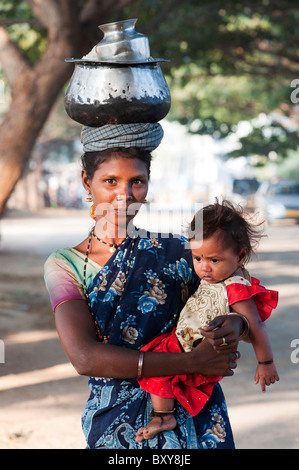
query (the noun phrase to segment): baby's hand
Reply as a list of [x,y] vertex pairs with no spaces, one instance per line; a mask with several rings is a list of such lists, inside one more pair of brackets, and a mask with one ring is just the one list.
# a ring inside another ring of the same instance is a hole
[[255,381],[256,385],[259,381],[261,386],[262,392],[266,392],[266,386],[268,386],[275,383],[275,381],[279,381],[279,377],[275,366],[273,362],[272,364],[262,365],[264,364],[258,364],[256,370],[255,377]]

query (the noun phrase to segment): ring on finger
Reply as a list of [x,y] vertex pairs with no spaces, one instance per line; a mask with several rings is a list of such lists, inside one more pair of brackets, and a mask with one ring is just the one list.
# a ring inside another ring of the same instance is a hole
[[227,346],[228,344],[225,339],[225,337],[222,338],[222,343],[220,344],[221,348],[223,346]]
[[239,351],[236,351],[234,352],[235,356],[233,360],[236,361],[241,357],[239,356],[241,356]]

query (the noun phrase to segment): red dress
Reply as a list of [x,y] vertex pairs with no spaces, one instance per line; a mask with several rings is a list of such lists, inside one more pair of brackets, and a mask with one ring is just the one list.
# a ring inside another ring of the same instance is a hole
[[[138,379],[140,386],[145,390],[152,394],[168,398],[173,398],[182,404],[192,417],[198,414],[210,397],[214,386],[223,377],[215,376],[206,376],[198,374],[185,374],[181,375],[145,378],[145,377]],[[260,285],[260,281],[255,278],[251,278],[251,285],[241,284],[234,281],[233,275],[230,279],[225,281],[228,304],[231,305],[239,301],[246,300],[250,298],[254,299],[262,321],[266,320],[277,305],[278,301],[278,292],[267,289]],[[180,353],[183,352],[178,341],[174,328],[172,332],[161,335],[153,340],[141,349],[143,351],[168,352]]]

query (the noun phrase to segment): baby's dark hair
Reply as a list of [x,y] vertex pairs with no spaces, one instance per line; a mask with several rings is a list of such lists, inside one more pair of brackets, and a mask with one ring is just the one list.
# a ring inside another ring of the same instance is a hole
[[254,223],[249,221],[244,209],[240,206],[237,206],[227,200],[223,200],[220,204],[216,198],[216,203],[205,206],[196,213],[190,224],[188,235],[189,241],[196,238],[203,239],[207,239],[216,234],[220,236],[221,240],[225,247],[232,248],[238,255],[243,249],[246,254],[244,262],[248,262],[258,245],[260,238],[263,237],[263,222]]

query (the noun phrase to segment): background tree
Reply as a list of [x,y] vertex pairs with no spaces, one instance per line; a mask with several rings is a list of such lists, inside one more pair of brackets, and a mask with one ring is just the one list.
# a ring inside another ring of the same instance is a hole
[[220,0],[216,1],[179,0],[113,0],[0,0],[0,60],[10,91],[10,106],[1,123],[0,134],[0,215],[12,191],[27,165],[35,142],[57,97],[73,71],[72,66],[64,62],[65,57],[82,57],[101,39],[97,25],[134,17],[138,17],[137,30],[149,35],[153,55],[172,59],[163,69],[168,78],[173,98],[173,105],[169,117],[188,124],[196,118],[210,124],[209,131],[227,132],[241,119],[253,118],[261,110],[265,113],[275,109],[284,114],[291,115],[293,108],[290,98],[290,81],[299,76],[298,57],[298,11],[294,1],[284,0],[253,0],[246,2]]

